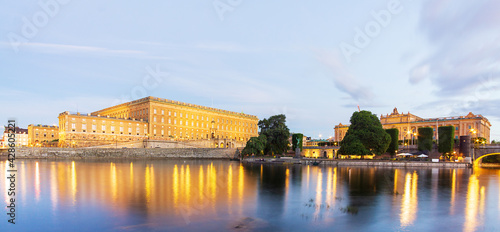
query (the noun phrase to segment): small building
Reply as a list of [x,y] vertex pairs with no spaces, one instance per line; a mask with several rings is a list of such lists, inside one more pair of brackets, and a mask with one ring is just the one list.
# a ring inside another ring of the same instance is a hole
[[37,124],[38,125],[31,124],[29,125],[28,126],[28,144],[29,146],[46,147],[58,146],[59,134],[59,127],[57,126],[53,126]]
[[[28,131],[29,130],[17,127],[16,126],[15,131],[16,147],[24,147],[28,146]],[[3,135],[3,146],[7,146],[8,136],[8,129],[6,126]]]

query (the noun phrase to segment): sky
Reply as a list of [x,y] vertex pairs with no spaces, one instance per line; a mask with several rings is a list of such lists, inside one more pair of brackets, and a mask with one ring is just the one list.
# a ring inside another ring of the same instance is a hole
[[424,118],[466,115],[471,112],[485,116],[491,123],[491,139],[500,140],[500,23],[500,1],[456,1],[446,0],[416,1],[404,0],[328,1],[252,0],[160,1],[75,1],[70,0],[10,1],[2,0],[0,11],[0,123],[14,117],[20,126],[26,128],[28,124],[58,124],[58,114],[65,111],[88,113],[120,103],[148,96],[158,97],[255,115],[260,119],[285,113],[290,131],[324,139],[334,135],[334,126],[340,123],[346,124],[357,106],[378,115],[391,113],[394,107]]

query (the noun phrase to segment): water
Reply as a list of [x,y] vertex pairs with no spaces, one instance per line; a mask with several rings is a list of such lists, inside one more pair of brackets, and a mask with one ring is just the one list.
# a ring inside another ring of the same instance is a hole
[[[371,231],[500,231],[500,169],[440,169],[420,168],[398,169],[375,167],[361,167],[241,165],[236,162],[200,160],[99,160],[95,161],[75,160],[16,160],[18,170],[16,184],[16,225],[10,225],[4,212],[0,224],[0,231],[255,231],[304,231],[308,230]],[[2,204],[7,205],[9,198],[6,183],[0,185],[0,195],[4,199]],[[3,183],[6,178],[6,161],[0,161],[0,175]]]

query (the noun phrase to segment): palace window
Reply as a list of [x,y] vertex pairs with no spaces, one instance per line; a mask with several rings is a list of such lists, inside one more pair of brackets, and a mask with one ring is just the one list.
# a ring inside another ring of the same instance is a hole
[[164,122],[164,118],[162,116],[161,121],[163,124]]
[[180,117],[183,117],[183,115],[184,114],[180,113]]
[[124,131],[122,126],[121,128],[120,126],[120,132],[123,132]]
[[156,108],[153,110],[155,115],[157,112]]
[[86,127],[86,124],[82,124],[82,129],[84,130],[88,129]]
[[171,116],[171,111],[168,111],[168,115]]
[[163,116],[164,114],[164,110],[162,108],[161,113]]
[[168,121],[169,125],[171,123],[171,119],[169,117]]
[[94,123],[92,126],[92,130],[96,130],[96,125]]
[[111,126],[111,131],[114,132],[115,131],[115,127],[113,126]]
[[186,113],[186,118],[188,118],[188,113]]
[[132,128],[130,126],[128,129],[129,134],[130,133],[132,132]]
[[102,130],[105,131],[106,130],[106,126],[104,125],[102,125]]
[[72,129],[76,129],[76,124],[74,123],[72,123]]
[[153,117],[153,121],[156,122],[157,120],[156,121],[156,117],[157,116]]

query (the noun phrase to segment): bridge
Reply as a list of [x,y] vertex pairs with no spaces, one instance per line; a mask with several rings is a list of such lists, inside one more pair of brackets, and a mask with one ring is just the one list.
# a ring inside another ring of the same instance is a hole
[[479,166],[479,165],[482,161],[483,158],[490,156],[496,155],[500,155],[500,145],[495,145],[497,144],[493,145],[487,145],[481,146],[477,148],[472,148],[474,149],[473,154],[474,166]]

